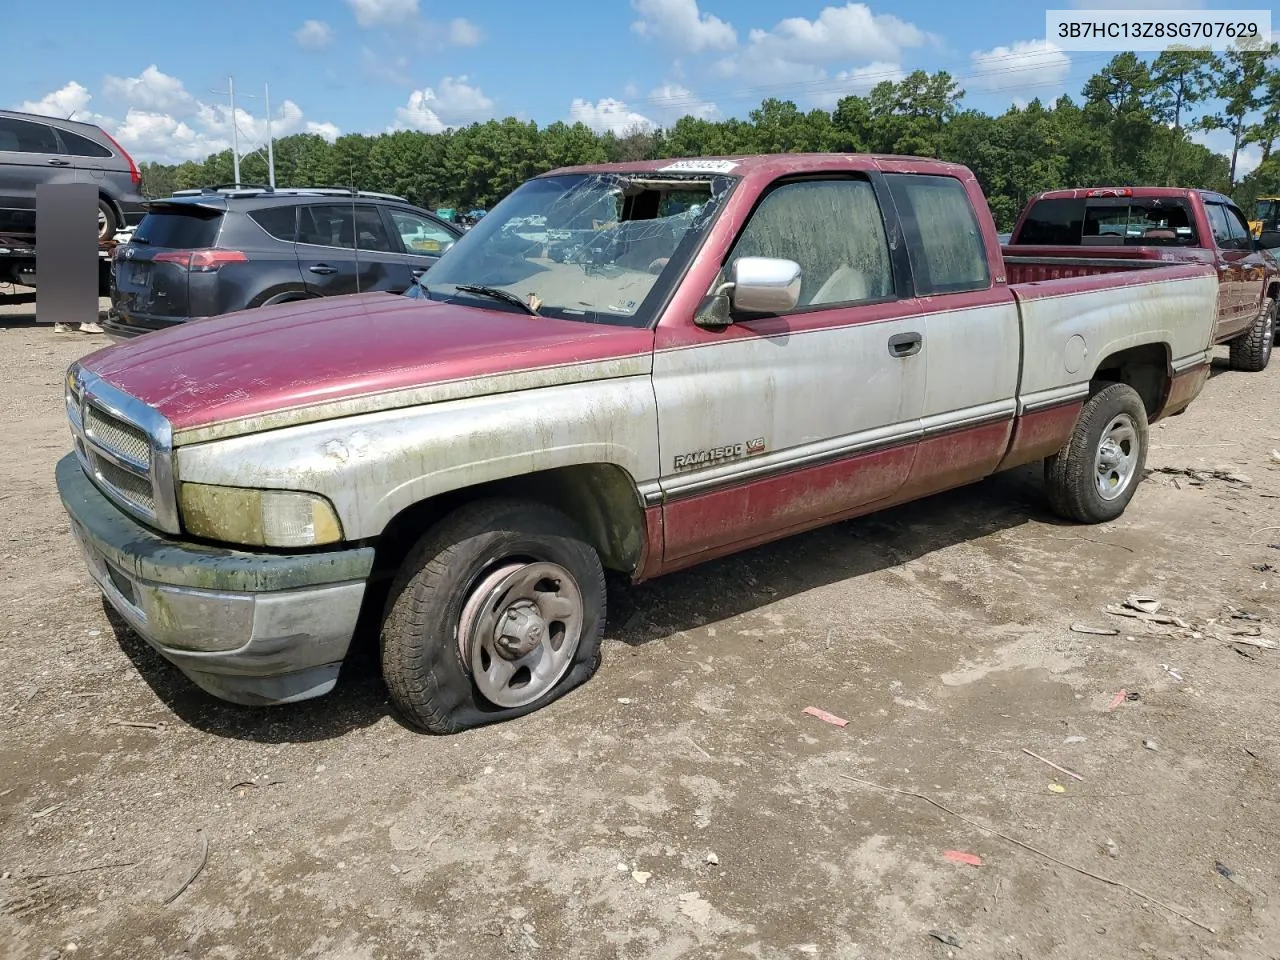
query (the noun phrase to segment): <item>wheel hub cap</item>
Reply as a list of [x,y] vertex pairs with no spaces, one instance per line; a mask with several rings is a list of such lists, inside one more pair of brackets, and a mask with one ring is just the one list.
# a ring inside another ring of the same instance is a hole
[[571,666],[579,645],[584,619],[584,607],[578,584],[566,569],[552,562],[510,562],[500,565],[478,578],[470,590],[458,623],[458,650],[462,661],[469,669],[477,689],[484,698],[499,707],[519,707],[535,701],[553,689]]
[[1120,414],[1111,421],[1103,432],[1095,457],[1095,481],[1099,495],[1105,500],[1113,500],[1123,495],[1130,485],[1136,470],[1139,453],[1139,438],[1136,426],[1129,414]]

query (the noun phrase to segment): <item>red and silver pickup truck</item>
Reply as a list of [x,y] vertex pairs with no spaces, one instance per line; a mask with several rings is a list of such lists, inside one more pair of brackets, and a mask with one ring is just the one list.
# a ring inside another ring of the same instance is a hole
[[970,170],[916,158],[788,155],[631,163],[554,171],[521,185],[448,252],[409,296],[374,293],[273,307],[190,323],[91,354],[69,369],[65,393],[74,449],[56,468],[60,494],[94,579],[129,625],[205,690],[231,701],[268,705],[318,696],[332,689],[359,622],[379,632],[383,672],[396,707],[417,728],[444,733],[526,714],[581,684],[598,668],[606,611],[605,570],[641,581],[767,541],[979,480],[997,471],[1044,459],[1048,503],[1062,516],[1088,524],[1118,517],[1142,480],[1150,422],[1184,410],[1209,374],[1218,279],[1209,264],[1185,264],[1066,280],[1011,284],[988,206]]
[[1258,372],[1268,365],[1280,317],[1280,265],[1251,233],[1245,216],[1229,197],[1209,191],[1152,187],[1110,187],[1051,191],[1035,196],[1022,212],[1004,252],[1012,281],[1086,276],[1180,262],[1212,264],[1221,279],[1214,343],[1228,344],[1233,369]]

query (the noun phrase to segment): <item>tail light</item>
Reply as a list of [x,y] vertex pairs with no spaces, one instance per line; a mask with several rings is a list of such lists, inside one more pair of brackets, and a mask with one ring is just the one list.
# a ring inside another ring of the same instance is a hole
[[153,262],[175,263],[192,272],[215,272],[224,264],[247,262],[248,258],[243,252],[236,250],[210,249],[198,249],[196,250],[161,252],[152,257]]
[[130,154],[108,133],[104,129],[103,134],[128,163],[132,183],[137,187],[141,186],[142,178],[139,170]]

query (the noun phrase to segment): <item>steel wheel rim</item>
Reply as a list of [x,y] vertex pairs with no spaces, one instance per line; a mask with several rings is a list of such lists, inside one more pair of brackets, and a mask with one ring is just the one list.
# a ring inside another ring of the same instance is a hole
[[101,238],[105,237],[107,222],[106,214],[100,209],[98,213],[98,226],[100,239]]
[[581,591],[572,575],[560,565],[548,562],[505,562],[478,579],[466,601],[458,625],[459,653],[481,695],[496,706],[509,708],[525,706],[543,697],[556,686],[571,666],[581,639],[584,613]]
[[1138,431],[1132,417],[1125,412],[1114,417],[1103,432],[1095,456],[1095,481],[1097,490],[1102,499],[1112,501],[1123,495],[1128,488],[1136,471],[1139,449]]

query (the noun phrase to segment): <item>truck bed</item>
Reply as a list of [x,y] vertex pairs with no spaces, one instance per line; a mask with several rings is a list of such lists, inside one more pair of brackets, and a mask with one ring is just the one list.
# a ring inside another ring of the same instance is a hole
[[1115,247],[1004,245],[1002,251],[1008,283],[1015,284],[1088,277],[1126,271],[1138,271],[1177,264],[1196,263],[1212,264],[1212,251],[1195,248],[1177,248],[1148,246]]

